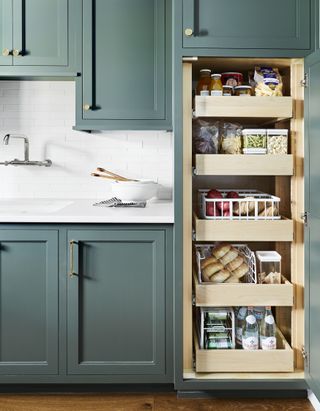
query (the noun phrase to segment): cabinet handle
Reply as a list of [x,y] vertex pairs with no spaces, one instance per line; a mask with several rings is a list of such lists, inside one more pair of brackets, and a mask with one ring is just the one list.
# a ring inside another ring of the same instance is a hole
[[185,30],[185,34],[188,38],[189,37],[193,35],[193,30],[190,28],[186,28]]
[[72,239],[69,243],[69,250],[70,262],[70,266],[69,277],[71,278],[78,275],[79,274],[75,272],[74,267],[74,244],[76,244],[77,243],[73,240]]
[[13,56],[16,57],[22,56],[22,51],[17,49],[14,49],[13,52]]
[[2,56],[6,57],[10,55],[12,53],[8,48],[4,48],[2,51]]
[[89,111],[91,108],[92,107],[88,104],[84,104],[83,106],[83,110],[85,111]]

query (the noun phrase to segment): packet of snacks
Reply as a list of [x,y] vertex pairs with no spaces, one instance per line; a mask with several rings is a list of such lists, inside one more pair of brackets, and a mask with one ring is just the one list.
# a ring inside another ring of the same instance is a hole
[[282,78],[277,68],[265,67],[260,67],[256,66],[253,78],[250,79],[253,84],[254,82],[255,92],[255,96],[281,96],[284,94],[282,93],[283,85]]

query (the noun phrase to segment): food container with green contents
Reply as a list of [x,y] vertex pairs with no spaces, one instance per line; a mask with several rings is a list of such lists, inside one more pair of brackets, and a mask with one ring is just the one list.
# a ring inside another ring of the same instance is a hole
[[266,149],[267,134],[267,130],[265,129],[243,129],[242,132],[243,148],[246,149]]
[[234,87],[235,95],[238,96],[251,96],[252,94],[252,87],[247,85],[242,85]]
[[267,132],[267,150],[268,154],[287,154],[288,152],[288,129],[268,129]]

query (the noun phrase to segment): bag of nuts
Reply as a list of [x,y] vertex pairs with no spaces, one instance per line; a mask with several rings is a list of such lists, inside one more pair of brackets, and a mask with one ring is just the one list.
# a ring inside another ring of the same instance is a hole
[[268,129],[267,132],[267,153],[270,154],[287,154],[288,152],[288,129]]

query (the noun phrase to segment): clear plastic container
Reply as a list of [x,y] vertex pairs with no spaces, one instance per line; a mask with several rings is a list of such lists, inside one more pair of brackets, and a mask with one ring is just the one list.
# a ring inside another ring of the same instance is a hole
[[270,284],[281,284],[281,255],[275,251],[256,251],[257,263],[258,279],[259,283]]
[[287,154],[288,152],[288,129],[268,129],[267,132],[267,150],[268,154]]
[[243,147],[245,149],[264,149],[266,148],[266,144],[267,138],[266,129],[243,129],[242,131]]

